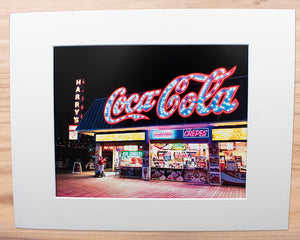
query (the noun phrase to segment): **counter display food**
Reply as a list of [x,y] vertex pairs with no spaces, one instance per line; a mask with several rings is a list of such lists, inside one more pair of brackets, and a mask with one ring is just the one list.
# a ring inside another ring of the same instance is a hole
[[151,179],[155,180],[170,181],[177,181],[182,182],[184,181],[183,176],[183,170],[181,169],[163,168],[151,168]]
[[245,171],[247,160],[246,162],[247,156],[247,143],[245,142],[220,142],[219,145],[220,166],[222,172],[228,171],[239,172]]
[[[158,143],[152,143],[151,146],[151,168],[152,166],[151,175],[151,179],[160,180],[181,181],[185,181],[184,176],[184,172],[187,170],[207,170],[208,148],[207,144],[203,143],[168,143],[164,144]],[[190,183],[190,176],[185,179]],[[200,177],[198,180],[200,183]],[[195,175],[197,176],[197,172]],[[189,174],[186,175],[189,176]]]
[[184,181],[187,182],[196,183],[207,184],[208,182],[207,171],[202,169],[185,169],[184,172]]

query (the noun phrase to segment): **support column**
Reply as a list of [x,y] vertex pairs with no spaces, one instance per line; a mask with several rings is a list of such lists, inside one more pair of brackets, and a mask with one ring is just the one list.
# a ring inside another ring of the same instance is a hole
[[148,138],[147,145],[148,143],[147,148],[143,148],[144,154],[142,161],[142,179],[148,181],[150,180],[151,172],[151,162],[150,158],[151,154],[150,141],[150,131],[147,131],[147,140]]
[[220,168],[219,151],[219,147],[218,142],[214,142],[210,140],[208,143],[209,151],[209,160],[208,164],[209,182],[211,185],[221,185],[221,175]]
[[99,156],[102,155],[102,148],[101,144],[96,142],[95,151],[95,166],[100,159]]
[[113,173],[115,169],[115,165],[116,153],[116,146],[113,146],[113,150],[112,163],[112,171]]

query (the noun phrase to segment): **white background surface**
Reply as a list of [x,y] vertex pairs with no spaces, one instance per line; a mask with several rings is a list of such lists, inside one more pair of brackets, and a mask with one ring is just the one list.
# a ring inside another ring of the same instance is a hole
[[[288,219],[290,184],[294,87],[295,18],[294,11],[288,10],[137,10],[127,11],[75,12],[55,13],[11,14],[11,109],[13,182],[16,226],[26,228],[85,229],[102,230],[264,230],[288,229]],[[53,45],[101,45],[103,44],[249,44],[248,143],[247,176],[246,199],[155,199],[105,199],[55,198],[54,126],[53,93]]]

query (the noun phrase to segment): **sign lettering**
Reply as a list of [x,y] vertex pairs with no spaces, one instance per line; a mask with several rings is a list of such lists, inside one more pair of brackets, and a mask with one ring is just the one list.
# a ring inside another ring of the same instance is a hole
[[[236,110],[239,105],[239,101],[234,97],[239,87],[238,85],[227,87],[222,87],[223,82],[235,72],[236,66],[228,71],[224,68],[219,68],[215,70],[209,75],[201,73],[194,73],[179,76],[174,79],[163,89],[148,91],[142,94],[134,93],[129,96],[126,96],[127,90],[125,87],[121,87],[114,91],[108,99],[105,105],[104,112],[104,118],[108,124],[116,124],[122,121],[130,119],[134,121],[151,119],[145,114],[156,107],[157,116],[161,119],[169,119],[176,111],[181,117],[186,118],[190,116],[195,112],[200,116],[205,116],[211,113],[218,115],[223,113],[228,114]],[[185,93],[191,82],[203,83],[198,93],[194,92]]]
[[199,129],[189,129],[183,130],[183,137],[186,138],[208,138],[209,136],[209,129],[207,128],[201,128]]
[[174,130],[152,130],[151,133],[151,139],[174,139],[176,135],[176,131]]

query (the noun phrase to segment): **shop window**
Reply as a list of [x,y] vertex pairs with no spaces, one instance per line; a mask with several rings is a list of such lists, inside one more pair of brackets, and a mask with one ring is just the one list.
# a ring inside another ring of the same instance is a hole
[[208,149],[208,145],[205,143],[172,143],[162,144],[158,143],[154,144],[154,142],[151,146],[151,161],[152,167],[161,168],[165,168],[188,169],[194,169],[198,168],[207,169]]
[[141,167],[142,165],[142,159],[144,155],[144,150],[143,152],[142,147],[140,147],[137,145],[128,145],[123,146],[117,146],[116,149],[116,161],[115,165],[118,165],[118,167]]
[[219,145],[220,165],[221,171],[246,172],[247,158],[247,142],[220,142]]

